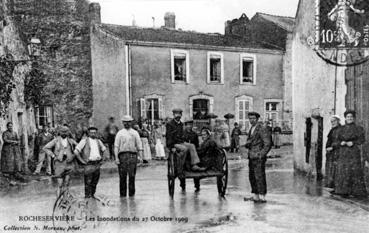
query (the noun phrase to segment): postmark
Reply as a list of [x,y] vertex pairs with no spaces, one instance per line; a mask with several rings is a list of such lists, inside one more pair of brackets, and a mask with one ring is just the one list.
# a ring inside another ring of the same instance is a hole
[[310,36],[307,41],[309,45],[322,59],[331,64],[339,66],[352,66],[361,64],[369,60],[369,1],[363,0],[315,0],[315,35]]
[[[107,197],[101,196],[91,199],[79,198],[75,196],[68,190],[59,195],[53,206],[53,225],[48,229],[58,233],[65,232],[79,232],[82,230],[99,228],[108,222],[104,222],[88,221],[91,219],[95,219],[99,209],[109,207],[114,205]],[[63,221],[59,221],[60,218]]]

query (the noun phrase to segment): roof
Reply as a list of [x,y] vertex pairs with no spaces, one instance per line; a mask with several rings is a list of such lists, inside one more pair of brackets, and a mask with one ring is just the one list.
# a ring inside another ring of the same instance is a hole
[[146,28],[130,26],[126,26],[109,24],[101,24],[100,27],[103,30],[121,38],[127,40],[150,42],[159,42],[178,43],[200,45],[218,46],[227,47],[235,47],[248,48],[281,50],[277,47],[269,44],[253,41],[248,41],[241,37],[230,35],[226,36],[218,33],[201,33],[193,31],[186,31],[173,29],[169,29],[164,27],[160,28]]
[[295,20],[295,18],[291,17],[284,16],[280,16],[263,13],[257,12],[254,17],[260,16],[266,20],[267,20],[276,24],[282,28],[288,31],[288,32],[292,32],[294,28]]

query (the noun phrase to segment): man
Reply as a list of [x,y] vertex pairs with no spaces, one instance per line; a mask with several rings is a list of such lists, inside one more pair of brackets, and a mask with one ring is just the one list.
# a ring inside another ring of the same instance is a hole
[[117,156],[116,161],[119,170],[120,188],[120,197],[126,197],[127,193],[127,173],[129,180],[129,196],[131,197],[135,195],[135,179],[137,163],[138,159],[141,160],[142,154],[143,149],[141,139],[137,131],[132,128],[132,123],[133,119],[130,115],[125,115],[122,120],[124,128],[117,133],[115,140],[114,147],[114,151]]
[[34,175],[39,175],[43,164],[46,158],[46,174],[50,176],[52,175],[51,168],[51,157],[46,154],[46,152],[41,148],[44,148],[46,144],[47,144],[54,139],[54,137],[50,132],[50,130],[48,126],[46,125],[44,125],[42,129],[42,132],[38,135],[37,139],[37,143],[40,149],[38,160],[38,163],[35,170]]
[[236,121],[234,124],[234,129],[232,130],[231,137],[231,152],[233,152],[238,153],[240,145],[240,136],[242,133],[240,127],[239,129],[239,125]]
[[[185,122],[184,138],[184,142],[189,143],[194,145],[196,149],[199,148],[199,137],[197,133],[193,131],[193,121],[191,120]],[[194,179],[195,192],[199,192],[200,188],[200,180],[195,178]],[[180,179],[180,185],[183,191],[184,190],[185,190],[186,183],[184,178]]]
[[100,169],[102,162],[103,158],[103,154],[106,148],[103,144],[97,137],[97,133],[98,129],[92,126],[88,128],[88,136],[82,139],[76,147],[74,152],[81,163],[84,164],[84,171],[85,193],[85,198],[94,198],[95,193],[96,189],[100,176]]
[[75,159],[76,157],[73,152],[75,147],[77,144],[70,136],[70,131],[68,127],[62,126],[60,129],[59,136],[54,139],[50,142],[46,144],[43,148],[47,155],[54,159],[55,176],[58,182],[57,197],[69,188],[70,175],[74,171],[75,167]]
[[106,141],[108,145],[110,157],[110,159],[114,161],[116,158],[115,159],[114,148],[114,144],[116,135],[119,130],[118,126],[115,125],[115,121],[114,117],[109,117],[109,122],[105,129],[105,133]]
[[[258,123],[260,116],[257,112],[249,112],[248,115],[251,126],[248,136],[246,144],[246,148],[248,149],[249,169],[249,180],[251,185],[253,197],[251,200],[262,203],[266,202],[265,196],[267,192],[266,180],[265,169],[265,164],[267,159],[267,155],[271,148],[271,135],[269,130]],[[247,198],[244,199],[247,200]]]
[[194,145],[185,141],[184,135],[183,124],[181,121],[182,113],[182,109],[174,109],[173,112],[174,119],[167,123],[166,128],[166,133],[167,147],[171,150],[172,154],[178,150],[180,155],[184,155],[184,161],[188,153],[190,154],[191,162],[191,169],[194,171],[204,171],[207,169],[197,166],[200,162],[196,149]]

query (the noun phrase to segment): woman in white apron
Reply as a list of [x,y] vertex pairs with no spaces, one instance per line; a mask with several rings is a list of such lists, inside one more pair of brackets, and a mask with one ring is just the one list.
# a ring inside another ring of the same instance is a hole
[[160,159],[164,159],[165,157],[165,152],[163,142],[163,131],[160,122],[154,125],[154,129],[153,134],[155,145],[155,153],[156,157]]
[[143,163],[148,163],[152,158],[150,146],[149,142],[151,137],[150,132],[147,127],[147,125],[148,124],[144,123],[142,125],[141,139],[143,147],[143,159],[142,157]]

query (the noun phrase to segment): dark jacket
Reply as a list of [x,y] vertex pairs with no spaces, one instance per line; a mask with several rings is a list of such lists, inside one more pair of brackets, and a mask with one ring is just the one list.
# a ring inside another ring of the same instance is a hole
[[184,131],[184,141],[195,145],[196,148],[200,147],[199,146],[199,141],[198,134],[195,132],[191,130],[190,132],[186,131]]
[[41,148],[42,148],[48,143],[54,139],[54,135],[50,133],[47,134],[49,135],[45,135],[45,134],[46,133],[42,132],[38,135],[37,140],[37,145]]
[[259,124],[258,124],[255,129],[253,133],[251,135],[251,128],[247,139],[246,145],[246,149],[247,147],[249,149],[248,154],[249,159],[266,159],[267,155],[270,150],[272,146],[271,134],[269,130],[261,125]]
[[167,146],[169,149],[173,148],[175,144],[180,144],[184,142],[184,126],[182,122],[177,123],[174,119],[173,119],[166,124],[166,142]]

